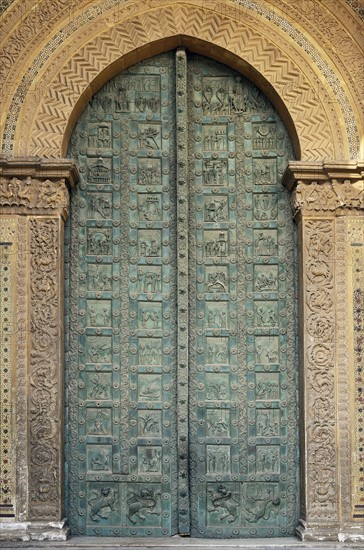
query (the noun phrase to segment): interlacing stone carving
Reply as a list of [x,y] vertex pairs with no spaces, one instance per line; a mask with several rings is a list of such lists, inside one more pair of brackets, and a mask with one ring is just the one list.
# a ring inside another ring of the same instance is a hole
[[[11,450],[0,444],[2,471],[2,487],[7,487],[5,501],[2,497],[0,504],[6,506],[6,510],[1,509],[1,514],[20,522],[13,526],[18,537],[32,537],[32,520],[38,522],[38,529],[48,531],[48,536],[65,540],[69,531],[63,520],[63,363],[63,310],[62,295],[63,249],[63,221],[68,213],[68,185],[72,185],[78,175],[71,161],[52,161],[28,158],[18,159],[0,158],[0,236],[2,259],[9,257],[10,263],[2,273],[1,298],[1,329],[10,320],[13,326],[4,333],[0,329],[2,354],[0,383],[1,395],[1,418],[2,432],[8,441],[16,440],[16,448]],[[15,350],[16,368],[11,376],[10,370],[11,365],[6,355],[11,348]],[[9,429],[7,418],[16,418],[16,438]],[[15,232],[12,238],[5,229],[8,222],[14,223]],[[9,380],[13,380],[12,394],[17,398],[9,400]]]
[[30,480],[31,518],[41,519],[58,515],[60,503],[60,471],[57,463],[61,449],[58,428],[61,404],[58,398],[59,379],[58,364],[58,356],[61,337],[58,312],[59,302],[59,282],[56,278],[58,258],[57,246],[59,241],[57,220],[37,219],[32,218],[30,226],[31,280],[32,293],[31,297],[30,340],[31,344],[30,361],[30,399],[29,418],[30,440]]
[[[302,461],[303,474],[306,480],[306,489],[302,503],[302,516],[297,532],[303,540],[319,537],[323,540],[336,540],[339,532],[347,530],[346,538],[359,533],[360,527],[355,521],[362,516],[359,503],[362,496],[358,487],[358,479],[362,479],[360,424],[360,394],[355,395],[358,412],[353,420],[349,390],[355,379],[360,381],[362,357],[362,350],[355,338],[361,326],[361,304],[359,279],[363,283],[362,268],[362,257],[364,193],[363,164],[354,162],[330,163],[290,162],[284,180],[288,188],[293,190],[292,201],[293,213],[298,222],[301,244],[302,294],[303,298],[301,323],[302,345],[302,366],[305,383],[302,389],[303,417],[305,428],[305,443]],[[345,299],[353,291],[353,316],[350,320],[350,306]],[[347,434],[352,437],[352,449],[359,449],[353,456]],[[353,349],[354,365],[351,361],[350,348]],[[351,343],[350,336],[352,329],[354,337]],[[362,228],[355,233],[354,227]]]

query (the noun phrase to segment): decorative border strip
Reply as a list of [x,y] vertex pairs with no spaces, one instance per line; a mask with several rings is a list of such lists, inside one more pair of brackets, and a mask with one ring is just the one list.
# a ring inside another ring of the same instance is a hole
[[16,446],[17,476],[16,490],[17,498],[17,504],[16,509],[18,521],[25,521],[27,517],[29,495],[28,490],[28,453],[27,430],[27,362],[28,358],[27,341],[28,305],[27,300],[27,269],[29,252],[28,235],[28,219],[24,216],[18,216],[18,226],[17,249],[18,260],[17,265],[17,354],[16,381],[16,389],[17,393],[16,402],[17,433]]
[[0,520],[8,520],[15,517],[15,504],[16,492],[15,488],[16,470],[16,455],[14,443],[15,439],[13,418],[14,414],[12,398],[16,360],[16,321],[15,317],[16,307],[16,281],[17,225],[16,219],[7,218],[1,220],[0,233],[0,278],[1,282],[0,289],[0,424],[1,428],[0,445]]
[[[271,10],[265,8],[250,0],[234,0],[238,5],[242,5],[275,24],[285,32],[309,55],[324,77],[338,100],[347,128],[350,153],[350,159],[357,159],[360,149],[359,136],[355,121],[355,117],[349,102],[341,85],[340,80],[327,62],[322,59],[318,50],[309,42],[305,36],[286,20]],[[28,92],[34,79],[49,58],[64,41],[69,36],[83,25],[88,23],[107,11],[120,4],[120,0],[108,0],[101,6],[93,6],[68,24],[51,39],[32,63],[17,89],[10,106],[4,131],[3,153],[11,153],[13,149],[13,138],[17,122],[24,99]]]
[[305,362],[305,375],[306,381],[305,398],[307,450],[306,462],[307,474],[307,501],[309,505],[307,512],[307,520],[312,521],[316,519],[337,520],[338,502],[336,419],[335,343],[334,268],[334,220],[312,219],[304,222],[305,263],[304,292],[305,314],[304,322]]
[[360,18],[360,19],[364,20],[364,7],[359,0],[346,0],[346,2],[351,8]]
[[349,238],[351,253],[351,263],[352,294],[353,354],[354,396],[355,409],[354,416],[353,439],[353,491],[354,519],[359,518],[364,518],[364,290],[363,286],[364,280],[364,239],[363,218],[349,220]]
[[[350,402],[351,398],[349,384],[350,380],[348,374],[350,371],[348,341],[349,312],[348,271],[348,266],[345,260],[347,253],[347,220],[343,217],[339,217],[335,219],[336,227],[336,287],[336,313],[337,311],[335,336],[338,369],[337,374],[337,384],[340,389],[337,395],[338,403],[339,452],[340,468],[340,500],[343,511],[351,511],[351,452],[350,413]],[[350,517],[343,517],[343,521],[350,521]]]
[[178,304],[177,318],[178,334],[177,340],[178,350],[177,372],[178,390],[177,416],[178,450],[178,514],[179,534],[188,535],[190,531],[190,516],[188,466],[189,445],[188,436],[189,432],[188,425],[188,371],[189,357],[188,334],[189,311],[188,294],[188,195],[187,177],[188,157],[187,98],[187,64],[186,51],[181,48],[176,51],[176,123],[178,145],[177,150],[177,272]]
[[279,15],[272,9],[267,9],[250,0],[234,0],[235,2],[248,8],[256,12],[279,27],[291,37],[305,52],[313,61],[325,78],[328,84],[332,90],[340,106],[345,122],[348,135],[349,148],[350,152],[350,159],[354,159],[358,158],[360,147],[360,140],[353,113],[348,99],[339,79],[333,70],[326,61],[324,61],[319,52],[307,39],[305,35],[285,19]]
[[60,450],[59,432],[62,428],[60,421],[60,410],[62,403],[59,397],[64,395],[59,386],[59,347],[62,343],[59,321],[59,256],[58,252],[59,240],[58,220],[46,218],[30,218],[30,303],[31,307],[30,326],[29,407],[28,419],[29,425],[29,491],[31,503],[29,516],[33,519],[55,518],[59,515],[61,494],[60,477]]

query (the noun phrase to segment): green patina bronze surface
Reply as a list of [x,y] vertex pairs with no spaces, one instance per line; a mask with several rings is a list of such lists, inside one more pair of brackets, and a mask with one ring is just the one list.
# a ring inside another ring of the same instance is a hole
[[109,536],[158,536],[179,533],[203,537],[283,536],[294,533],[297,517],[297,363],[295,345],[295,240],[287,193],[279,183],[288,160],[294,156],[286,130],[267,98],[244,77],[215,62],[179,50],[140,63],[112,79],[90,100],[73,133],[68,154],[77,160],[82,181],[73,194],[71,219],[67,237],[70,265],[67,275],[67,457],[68,512],[73,533]]

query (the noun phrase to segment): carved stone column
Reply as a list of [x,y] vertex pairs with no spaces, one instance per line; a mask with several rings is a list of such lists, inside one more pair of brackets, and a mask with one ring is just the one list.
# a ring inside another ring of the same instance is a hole
[[67,539],[68,529],[65,524],[63,502],[63,329],[64,322],[63,299],[63,238],[64,222],[68,214],[69,200],[68,187],[75,183],[78,173],[70,160],[11,159],[0,158],[0,404],[0,419],[2,427],[0,445],[1,480],[0,497],[0,540]]
[[363,468],[364,464],[363,399],[363,347],[358,340],[362,339],[364,312],[364,185],[363,176],[364,164],[349,163],[313,163],[291,162],[285,174],[284,182],[292,192],[292,207],[298,225],[300,249],[299,260],[300,345],[301,431],[301,518],[297,533],[302,540],[364,540],[364,485]]

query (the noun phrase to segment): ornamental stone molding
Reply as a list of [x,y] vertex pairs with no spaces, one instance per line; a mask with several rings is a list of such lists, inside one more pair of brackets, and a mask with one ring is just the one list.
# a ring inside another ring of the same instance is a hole
[[290,162],[285,177],[285,184],[292,193],[292,206],[294,215],[308,216],[317,215],[323,216],[342,215],[346,212],[360,216],[364,208],[364,163],[312,163]]
[[353,396],[353,387],[362,387],[363,350],[354,337],[362,332],[363,306],[361,292],[364,282],[363,264],[364,258],[364,198],[363,163],[314,163],[290,162],[284,177],[284,183],[292,193],[293,214],[298,224],[299,254],[298,268],[299,272],[300,300],[299,326],[301,373],[301,519],[296,533],[303,540],[364,540],[362,525],[364,502],[362,489],[364,456],[363,449],[361,399]]
[[2,520],[0,524],[0,539],[34,540],[47,538],[65,540],[69,534],[64,519],[63,474],[63,320],[64,221],[68,213],[68,188],[74,185],[78,176],[74,164],[68,160],[53,161],[25,158],[12,159],[0,158],[0,273],[2,281],[0,295],[0,416],[2,428],[0,447],[2,466],[2,480],[0,492],[0,508]]
[[64,160],[58,162],[54,160],[40,159],[36,161],[26,158],[9,159],[5,157],[0,158],[0,214],[53,215],[60,214],[64,220],[68,217],[69,197],[67,186],[73,186],[77,178],[77,171],[72,161]]
[[123,69],[142,59],[181,45],[226,63],[245,74],[262,88],[277,108],[291,132],[297,155],[306,160],[358,158],[360,152],[359,140],[362,130],[361,104],[363,72],[359,16],[344,2],[331,0],[293,3],[285,1],[261,2],[223,0],[208,2],[196,0],[162,2],[158,0],[120,2],[116,0],[76,4],[63,0],[49,7],[49,2],[27,3],[13,2],[4,15],[3,55],[0,59],[0,71],[4,76],[2,112],[9,114],[4,118],[3,151],[7,153],[37,155],[56,158],[64,154],[72,128],[87,101],[106,81]]

